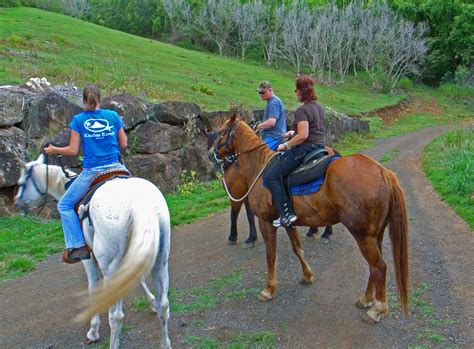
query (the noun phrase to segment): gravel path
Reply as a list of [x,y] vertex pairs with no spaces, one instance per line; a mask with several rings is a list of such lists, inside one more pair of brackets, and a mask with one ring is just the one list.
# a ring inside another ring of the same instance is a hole
[[[474,249],[473,232],[435,193],[421,170],[420,158],[425,145],[449,128],[444,125],[381,141],[365,153],[378,159],[395,148],[394,157],[385,165],[397,173],[405,192],[409,215],[410,259],[411,267],[411,291],[417,291],[413,298],[410,318],[403,318],[396,309],[377,325],[368,325],[360,321],[364,313],[353,305],[365,288],[368,274],[367,266],[350,234],[342,225],[336,225],[331,243],[325,245],[319,240],[303,240],[306,257],[315,273],[315,283],[309,286],[300,285],[301,268],[284,230],[278,230],[278,264],[279,290],[275,299],[267,303],[259,303],[251,291],[242,299],[225,298],[228,289],[218,294],[219,302],[214,308],[171,314],[170,331],[173,348],[187,348],[186,337],[193,336],[213,338],[226,342],[235,333],[250,333],[254,331],[268,331],[276,334],[278,348],[405,348],[410,346],[474,348],[474,334],[472,330],[474,319],[474,260],[470,254]],[[81,265],[66,265],[60,262],[60,255],[54,255],[43,261],[35,271],[26,276],[0,284],[0,348],[82,348],[88,324],[74,324],[70,320],[80,309],[77,292],[86,289],[86,279]],[[172,254],[170,261],[171,285],[174,290],[190,290],[208,286],[210,280],[238,270],[242,276],[241,282],[232,290],[260,289],[265,285],[266,269],[264,245],[260,238],[254,248],[242,248],[244,237],[247,232],[244,214],[239,219],[240,242],[234,246],[226,245],[229,222],[228,211],[194,223],[173,229]],[[126,299],[125,331],[122,337],[122,348],[152,348],[159,344],[159,324],[151,313],[134,311],[130,304],[132,299],[142,296],[141,290],[137,290]],[[396,295],[390,243],[387,236],[385,243],[385,256],[388,263],[388,289],[391,294]],[[104,339],[109,333],[107,318],[103,315],[101,330]]]

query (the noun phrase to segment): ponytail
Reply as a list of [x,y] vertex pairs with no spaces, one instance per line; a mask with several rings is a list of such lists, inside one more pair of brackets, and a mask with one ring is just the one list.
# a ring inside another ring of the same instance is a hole
[[100,91],[98,87],[94,84],[89,84],[84,88],[83,93],[83,97],[84,109],[87,110],[95,110],[96,108],[100,103]]

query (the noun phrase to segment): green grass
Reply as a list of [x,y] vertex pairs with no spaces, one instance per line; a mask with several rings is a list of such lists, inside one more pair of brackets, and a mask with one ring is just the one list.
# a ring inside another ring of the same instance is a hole
[[218,212],[229,206],[229,200],[220,181],[214,181],[206,183],[199,183],[195,185],[192,192],[182,194],[177,192],[175,193],[164,194],[170,210],[171,220],[171,225],[178,225],[192,222],[200,218],[206,217],[213,213]]
[[345,155],[349,155],[374,146],[377,139],[394,137],[413,132],[429,127],[440,125],[453,124],[458,124],[470,119],[474,119],[474,96],[468,96],[461,101],[450,98],[441,91],[424,86],[418,86],[408,91],[407,97],[413,100],[417,100],[424,105],[429,106],[435,102],[439,108],[440,113],[422,112],[407,113],[392,123],[386,124],[378,117],[362,117],[361,119],[369,122],[370,128],[370,133],[365,134],[355,133],[346,133],[339,142],[333,145]]
[[[294,95],[295,74],[268,68],[262,64],[252,64],[243,62],[238,59],[221,57],[208,53],[193,51],[124,33],[66,16],[31,8],[0,8],[0,85],[25,83],[30,77],[45,77],[54,84],[69,82],[81,87],[90,82],[97,83],[108,94],[124,92],[139,96],[145,96],[152,101],[175,100],[195,102],[207,110],[226,110],[231,105],[241,105],[249,109],[262,109],[265,105],[254,91],[259,80],[271,80],[276,93],[291,110],[299,104]],[[349,78],[348,83],[331,87],[318,85],[316,89],[320,102],[338,111],[353,114],[358,114],[396,103],[401,99],[401,95],[384,94],[373,90],[368,79],[362,74],[356,78]]]
[[228,341],[224,341],[214,338],[195,336],[190,336],[186,337],[186,343],[193,348],[223,348],[232,349],[255,348],[276,348],[276,334],[269,331],[256,331],[249,333],[234,333]]
[[399,151],[395,149],[392,149],[382,156],[379,160],[380,163],[384,164],[390,161]]
[[[430,296],[430,292],[433,286],[428,283],[422,282],[413,290],[409,296],[409,301],[412,312],[412,317],[417,318],[423,323],[423,327],[416,330],[418,334],[417,339],[420,340],[429,341],[429,344],[423,344],[409,345],[408,348],[416,349],[417,348],[430,348],[434,344],[440,344],[448,340],[440,333],[445,329],[456,324],[456,321],[448,318],[441,318],[437,316],[436,309],[428,299]],[[388,300],[390,308],[390,312],[393,317],[400,309],[397,297],[393,292],[388,292]]]
[[474,229],[474,200],[472,197],[474,193],[474,128],[460,128],[451,131],[436,139],[426,147],[423,157],[423,169],[436,190],[439,194],[454,210],[461,217]]
[[[242,281],[242,271],[238,270],[210,280],[206,286],[190,289],[179,289],[170,288],[169,293],[171,308],[170,310],[174,313],[182,314],[192,312],[210,310],[214,309],[221,303],[244,299],[248,297],[255,299],[259,296],[259,290],[255,288],[238,288]],[[131,306],[134,311],[140,312],[149,310],[149,305],[145,295],[131,301]],[[196,323],[197,328],[205,325]]]
[[60,251],[63,247],[63,234],[59,221],[43,221],[37,218],[7,217],[0,217],[0,281],[20,276],[34,269],[37,262],[41,260],[47,256]]

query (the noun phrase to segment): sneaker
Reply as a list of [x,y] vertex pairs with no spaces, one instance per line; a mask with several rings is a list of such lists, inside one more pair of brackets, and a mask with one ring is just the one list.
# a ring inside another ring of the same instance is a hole
[[287,226],[294,222],[298,219],[296,215],[292,214],[291,214],[284,218],[279,218],[273,221],[273,223],[272,223],[274,227]]
[[81,261],[82,260],[90,259],[90,252],[88,247],[86,246],[81,246],[83,247],[65,249],[64,253],[63,254],[63,261],[70,264],[76,263]]

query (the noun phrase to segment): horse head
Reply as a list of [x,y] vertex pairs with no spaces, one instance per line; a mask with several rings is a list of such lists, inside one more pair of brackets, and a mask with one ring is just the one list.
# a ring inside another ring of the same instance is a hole
[[219,131],[213,131],[208,134],[208,144],[213,144],[210,148],[208,153],[211,161],[218,164],[222,164],[229,156],[233,155],[235,151],[234,149],[233,140],[238,126],[240,122],[240,118],[237,118],[237,113],[234,113],[230,119],[226,121],[222,127],[217,130]]
[[47,182],[48,178],[43,178],[44,176],[37,169],[45,163],[45,158],[42,153],[37,160],[29,162],[23,165],[20,177],[17,183],[17,191],[14,199],[16,207],[25,213],[26,213],[47,193]]

